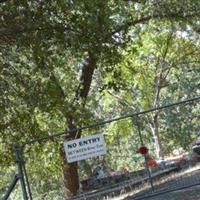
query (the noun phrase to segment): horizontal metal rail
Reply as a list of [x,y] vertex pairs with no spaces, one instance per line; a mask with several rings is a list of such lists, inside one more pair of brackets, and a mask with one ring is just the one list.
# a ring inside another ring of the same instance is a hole
[[[147,177],[145,170],[144,172],[144,175],[140,178],[137,177],[133,178],[133,177],[129,180],[123,181],[120,183],[115,183],[115,184],[104,187],[101,189],[96,190],[98,191],[93,191],[81,194],[79,196],[71,198],[70,200],[74,200],[91,199],[103,199],[103,197],[109,196],[113,194],[115,195],[113,196],[117,196],[117,192],[119,194],[121,190],[124,190],[129,189],[133,187],[148,181],[149,179],[148,175]],[[167,173],[171,173],[177,170],[177,167],[171,167],[169,168],[158,172],[152,173],[152,178],[155,178],[166,174]]]
[[46,136],[39,138],[37,138],[26,142],[21,146],[23,147],[27,145],[29,145],[37,142],[41,142],[53,139],[57,137],[63,136],[64,135],[69,136],[70,134],[71,133],[79,131],[86,129],[93,128],[104,125],[105,124],[120,120],[137,116],[145,114],[156,111],[171,107],[176,106],[187,103],[189,103],[200,100],[200,96],[199,96],[185,100],[162,106],[153,108],[146,110],[135,113],[128,114],[123,116],[119,117],[104,121],[91,125],[86,126],[78,128],[70,129],[72,130],[67,130],[51,135]]

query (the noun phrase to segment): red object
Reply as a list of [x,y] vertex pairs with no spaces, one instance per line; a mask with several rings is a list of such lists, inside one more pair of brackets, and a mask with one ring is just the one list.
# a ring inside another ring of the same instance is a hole
[[144,155],[148,153],[148,148],[144,146],[142,146],[136,151],[139,153],[143,154]]
[[157,167],[158,166],[157,162],[153,159],[151,159],[147,161],[147,165],[150,167]]
[[129,173],[129,172],[128,168],[124,167],[126,168],[123,168],[122,172],[123,170],[123,173]]

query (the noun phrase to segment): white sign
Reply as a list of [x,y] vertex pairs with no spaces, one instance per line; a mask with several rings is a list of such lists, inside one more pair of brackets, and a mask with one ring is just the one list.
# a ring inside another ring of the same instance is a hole
[[70,163],[81,160],[106,154],[106,148],[104,140],[104,136],[101,134],[96,134],[98,135],[94,135],[78,139],[64,142],[64,147],[67,159],[68,162]]

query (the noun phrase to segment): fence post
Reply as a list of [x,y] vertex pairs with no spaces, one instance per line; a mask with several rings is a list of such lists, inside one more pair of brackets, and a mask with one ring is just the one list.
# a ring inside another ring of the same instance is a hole
[[1,200],[8,200],[9,197],[11,193],[15,187],[19,179],[18,175],[15,175],[13,180],[10,185],[6,193]]
[[[139,136],[141,145],[144,146],[144,142],[142,137],[140,125],[140,119],[138,115],[136,115],[133,119],[133,123],[135,120],[135,124],[136,124]],[[153,182],[150,170],[148,165],[147,162],[146,156],[144,156],[145,161],[145,165],[148,175],[152,191],[153,193],[154,189]]]
[[30,184],[28,179],[27,170],[26,172],[25,162],[23,165],[24,175],[27,187],[28,191],[29,197],[30,200],[33,200],[31,191]]
[[18,166],[18,174],[21,184],[23,196],[24,200],[28,200],[28,195],[27,191],[26,184],[24,176],[24,170],[23,172],[24,166],[24,162],[22,157],[22,153],[21,149],[18,145],[14,145],[13,147],[14,149],[16,160],[16,162]]

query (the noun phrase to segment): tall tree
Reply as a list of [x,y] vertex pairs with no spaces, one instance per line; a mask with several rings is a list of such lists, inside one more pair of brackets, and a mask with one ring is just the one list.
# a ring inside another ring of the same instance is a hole
[[[169,87],[174,88],[174,78],[180,87],[183,82],[181,81],[179,76],[174,77],[173,75],[178,73],[188,76],[188,69],[193,68],[198,71],[199,59],[198,60],[199,48],[188,36],[183,37],[187,32],[179,29],[180,27],[175,24],[160,22],[158,23],[152,22],[149,26],[143,27],[143,30],[135,43],[127,47],[127,50],[122,53],[124,56],[124,61],[116,68],[106,75],[104,88],[111,89],[109,93],[117,99],[127,111],[127,106],[136,112],[138,111],[161,106],[165,102],[171,103],[166,101],[171,93],[167,93]],[[163,151],[160,132],[159,129],[159,119],[160,111],[156,111],[146,116],[145,122],[150,126],[152,135],[154,140],[157,158],[163,157]],[[192,87],[193,93],[190,88],[187,93],[193,94],[198,88],[194,86],[195,82],[189,81],[181,87],[185,94],[189,84],[193,85]],[[162,26],[156,26],[159,24],[162,23]],[[176,101],[181,100],[180,96]],[[171,100],[175,101],[171,95]],[[187,87],[184,90],[183,87]]]
[[[113,71],[121,59],[121,50],[136,39],[139,33],[148,22],[159,20],[179,21],[182,26],[199,18],[199,1],[149,1],[126,1],[122,0],[116,1],[111,0],[104,2],[100,0],[68,1],[63,0],[46,2],[47,1],[0,1],[0,21],[2,25],[0,31],[1,51],[1,90],[3,95],[1,97],[2,118],[1,131],[3,133],[1,137],[7,143],[18,141],[22,142],[27,139],[39,137],[47,131],[51,132],[60,128],[71,129],[86,123],[83,114],[80,120],[79,114],[85,112],[85,107],[90,95],[89,93],[95,70],[100,71],[104,76],[109,70]],[[61,153],[64,162],[63,166],[67,196],[76,195],[78,188],[78,183],[77,164],[70,164],[66,162],[63,153]],[[41,128],[41,122],[37,119],[47,113],[55,118],[62,116],[62,122],[53,129],[50,125],[49,119],[47,128]],[[68,136],[72,139],[76,137],[80,137],[80,133],[73,133]],[[119,78],[118,73],[113,75]],[[7,139],[11,135],[12,140]]]

